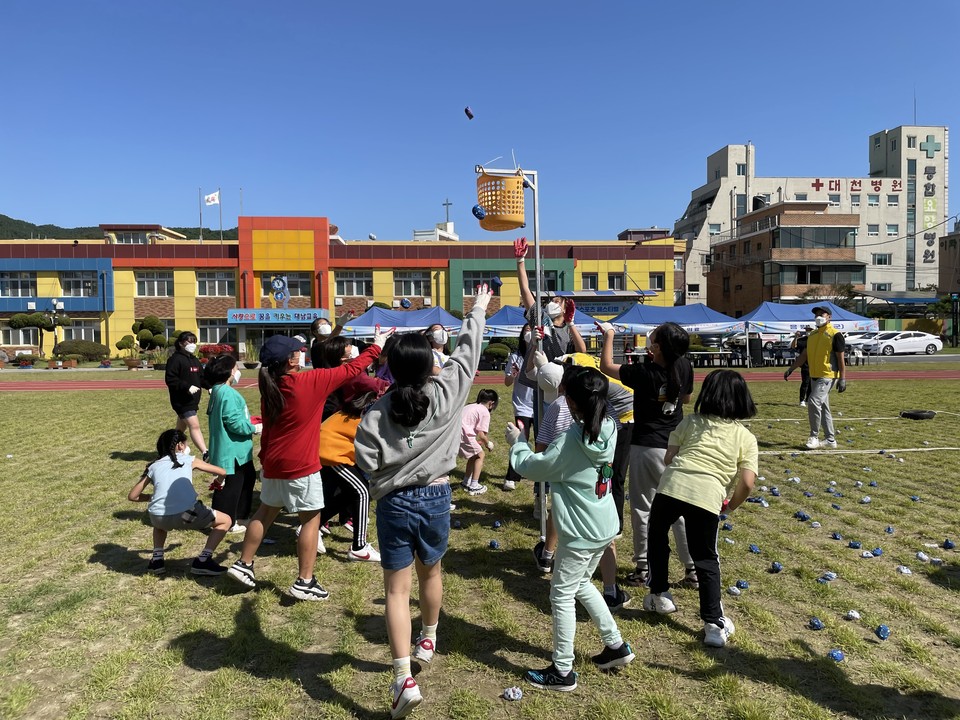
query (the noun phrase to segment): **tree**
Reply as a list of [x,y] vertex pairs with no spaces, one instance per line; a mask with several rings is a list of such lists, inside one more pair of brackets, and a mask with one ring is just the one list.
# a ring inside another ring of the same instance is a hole
[[856,290],[852,284],[848,283],[844,284],[813,286],[799,295],[799,299],[806,303],[822,300],[831,302],[835,305],[845,310],[853,311],[854,307],[854,301],[857,294]]
[[167,343],[167,339],[165,333],[166,329],[164,323],[156,316],[148,315],[141,320],[134,322],[131,328],[140,347],[146,351],[165,347]]
[[9,320],[9,324],[12,329],[37,328],[39,332],[38,347],[40,355],[44,356],[44,332],[53,332],[56,326],[61,326],[70,325],[72,321],[67,315],[59,315],[53,316],[43,312],[34,312],[32,313],[18,313],[13,315]]

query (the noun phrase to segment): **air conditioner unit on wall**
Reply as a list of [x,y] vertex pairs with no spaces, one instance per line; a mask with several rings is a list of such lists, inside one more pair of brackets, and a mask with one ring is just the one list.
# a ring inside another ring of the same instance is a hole
[[334,302],[335,306],[342,306],[343,304],[343,298],[341,297],[336,297]]
[[400,300],[394,299],[392,302],[392,306],[395,308],[399,308],[400,306]]
[[34,302],[28,302],[27,305],[27,309],[30,310],[36,310],[36,303]]
[[371,299],[369,299],[366,302],[367,309],[373,306],[375,301]]
[[423,300],[423,305],[426,307],[432,306],[432,299],[428,297],[424,297]]

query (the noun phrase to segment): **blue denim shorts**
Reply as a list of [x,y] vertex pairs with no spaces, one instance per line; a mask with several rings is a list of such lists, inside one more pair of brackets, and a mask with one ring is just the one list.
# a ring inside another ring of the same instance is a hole
[[389,570],[398,570],[412,565],[415,555],[423,565],[430,566],[441,560],[447,549],[450,527],[451,490],[448,483],[438,483],[426,486],[415,486],[395,491],[378,500],[376,508],[376,521],[382,568]]

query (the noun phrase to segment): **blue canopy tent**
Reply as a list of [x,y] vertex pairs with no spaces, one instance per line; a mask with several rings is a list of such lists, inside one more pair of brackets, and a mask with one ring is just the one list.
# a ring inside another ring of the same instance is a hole
[[803,304],[785,304],[765,302],[738,320],[745,323],[747,329],[762,332],[787,334],[795,332],[813,324],[812,308],[820,306],[831,308],[831,325],[844,332],[857,331],[879,331],[879,322],[875,319],[864,317],[843,309],[827,300]]
[[744,329],[743,321],[728,317],[699,303],[683,306],[662,307],[658,306],[637,305],[622,313],[610,321],[620,333],[645,334],[665,322],[675,322],[690,333],[718,333]]
[[[522,308],[518,306],[505,306],[486,320],[485,336],[517,337],[526,321],[526,317]],[[596,319],[580,310],[575,310],[574,323],[582,336],[594,336],[599,335],[596,325]],[[542,318],[546,323],[546,317],[541,313]]]
[[399,332],[411,332],[425,329],[435,324],[442,324],[451,334],[459,331],[462,321],[441,308],[437,307],[418,310],[389,310],[377,307],[373,307],[354,319],[343,328],[342,335],[346,337],[373,337],[376,325],[380,325],[381,329],[385,330],[396,327]]

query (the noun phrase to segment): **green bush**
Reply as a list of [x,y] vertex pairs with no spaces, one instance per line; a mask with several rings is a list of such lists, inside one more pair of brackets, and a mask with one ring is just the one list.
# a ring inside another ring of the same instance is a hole
[[14,362],[18,364],[32,364],[41,360],[42,359],[39,355],[29,354],[22,354],[12,358],[11,362]]
[[507,346],[511,352],[516,352],[519,347],[519,337],[502,337],[496,336],[490,339],[491,344],[501,344]]
[[505,361],[511,352],[509,347],[507,345],[500,343],[490,343],[482,353],[482,356],[491,360]]
[[71,359],[97,361],[109,356],[110,352],[109,348],[105,345],[91,341],[85,340],[64,340],[57,344],[53,350],[53,356],[57,359]]

